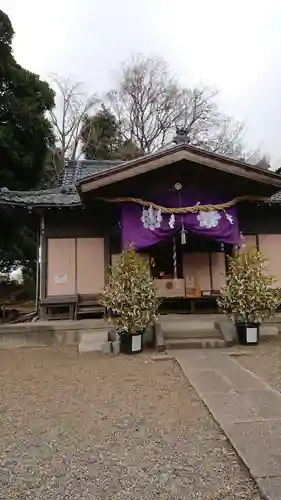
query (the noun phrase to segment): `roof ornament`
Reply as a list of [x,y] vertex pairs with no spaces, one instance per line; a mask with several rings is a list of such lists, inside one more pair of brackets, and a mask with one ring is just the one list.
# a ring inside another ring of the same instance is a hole
[[69,186],[65,185],[61,185],[59,188],[59,193],[62,194],[68,194],[70,193],[70,189]]
[[190,140],[190,138],[188,135],[188,131],[186,128],[182,127],[176,127],[176,133],[174,137],[173,142],[177,145],[185,143],[185,144],[189,144]]

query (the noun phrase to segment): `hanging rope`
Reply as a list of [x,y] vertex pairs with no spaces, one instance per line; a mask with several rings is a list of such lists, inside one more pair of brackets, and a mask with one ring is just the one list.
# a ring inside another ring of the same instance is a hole
[[174,278],[176,281],[177,277],[177,254],[176,243],[176,239],[177,238],[173,237],[173,270]]
[[140,198],[128,197],[104,198],[99,198],[100,200],[105,201],[109,203],[133,203],[138,204],[144,207],[151,207],[158,211],[162,213],[174,214],[189,213],[196,213],[200,211],[204,212],[224,210],[231,207],[239,202],[244,201],[261,202],[270,201],[270,198],[263,197],[259,197],[248,195],[237,197],[227,202],[219,204],[211,204],[201,205],[199,201],[195,206],[183,207],[178,207],[174,208],[166,207],[156,204],[150,201],[145,201]]

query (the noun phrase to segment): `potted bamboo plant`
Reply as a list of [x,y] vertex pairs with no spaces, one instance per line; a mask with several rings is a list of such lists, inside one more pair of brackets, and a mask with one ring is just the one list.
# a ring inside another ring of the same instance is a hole
[[222,288],[218,302],[219,308],[226,314],[232,317],[235,324],[239,343],[244,345],[255,344],[259,343],[259,331],[261,322],[266,318],[273,317],[279,304],[280,294],[278,290],[273,287],[276,280],[273,276],[269,276],[266,271],[266,260],[263,254],[255,249],[237,251],[234,256],[228,258],[228,273],[225,286]]
[[141,352],[143,348],[143,336],[144,332],[149,325],[154,324],[157,318],[157,313],[160,302],[156,294],[153,278],[150,275],[149,263],[130,246],[121,252],[119,260],[112,268],[100,302],[106,309],[110,321],[115,325],[116,333],[120,340],[120,351],[124,353],[131,354]]

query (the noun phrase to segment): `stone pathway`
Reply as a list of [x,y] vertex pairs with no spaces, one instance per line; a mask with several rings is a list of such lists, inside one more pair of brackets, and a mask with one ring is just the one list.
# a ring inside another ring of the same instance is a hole
[[225,351],[195,351],[171,351],[175,358],[214,418],[219,424],[256,481],[264,497],[269,500],[281,500],[281,394],[277,392],[250,371],[244,368],[232,357]]

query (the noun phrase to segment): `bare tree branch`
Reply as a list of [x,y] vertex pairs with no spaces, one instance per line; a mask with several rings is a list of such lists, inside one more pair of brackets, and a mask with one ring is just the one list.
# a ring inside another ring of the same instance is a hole
[[54,158],[58,158],[59,154],[59,161],[54,161],[58,175],[63,167],[65,159],[77,159],[81,154],[80,141],[81,131],[85,118],[89,113],[93,112],[98,101],[95,95],[88,96],[84,93],[82,83],[80,82],[72,82],[71,80],[63,78],[57,75],[52,75],[51,79],[51,83],[56,93],[56,110],[49,113],[49,118],[52,124],[56,138],[56,148],[54,152]]
[[120,84],[118,89],[107,94],[107,99],[109,107],[119,123],[124,139],[136,142],[139,148],[146,153],[152,152],[163,144],[166,136],[166,131],[174,125],[175,117],[178,117],[180,111],[179,106],[182,92],[175,81],[169,75],[167,65],[162,59],[149,59],[138,56],[123,66]]
[[107,105],[119,124],[121,136],[126,140],[132,141],[145,153],[153,152],[172,140],[175,132],[176,127],[184,128],[188,137],[188,142],[192,145],[235,158],[241,158],[249,155],[245,152],[244,137],[244,125],[235,121],[219,112],[216,102],[217,93],[215,89],[203,86],[191,89],[181,87],[175,79],[171,77],[166,62],[159,58],[151,59],[140,55],[130,59],[127,63],[123,64],[119,81],[116,89],[108,93],[106,97]]

